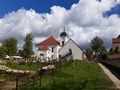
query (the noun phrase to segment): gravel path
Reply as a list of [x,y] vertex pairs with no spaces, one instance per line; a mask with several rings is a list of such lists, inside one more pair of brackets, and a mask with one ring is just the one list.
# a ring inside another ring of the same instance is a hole
[[99,65],[108,76],[113,82],[116,86],[117,89],[120,90],[120,81],[114,74],[109,71],[111,70],[108,70],[105,66],[100,63],[98,63]]

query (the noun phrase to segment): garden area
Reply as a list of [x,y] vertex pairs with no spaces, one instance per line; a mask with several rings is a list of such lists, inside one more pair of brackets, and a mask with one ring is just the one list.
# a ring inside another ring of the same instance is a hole
[[[21,90],[65,90],[63,89],[72,90],[96,90],[101,89],[103,90],[114,89],[115,87],[113,83],[103,71],[96,62],[78,61],[74,61],[72,60],[68,62],[61,60],[62,61],[52,63],[53,64],[56,66],[55,70],[51,73],[46,74],[41,77],[37,74],[36,74],[35,78],[37,79],[27,79],[26,81],[26,77],[20,77],[18,80],[18,84],[24,84],[26,82],[33,82],[19,87],[16,89]],[[39,67],[45,66],[51,64],[51,63],[28,63],[18,64],[12,63],[14,64],[7,64],[7,66],[8,66],[15,69],[24,70],[31,70],[36,72],[41,68]],[[16,78],[14,77],[15,78],[10,77],[10,73],[9,75],[4,74],[2,77],[4,79],[8,79],[8,81],[15,82],[16,82]],[[29,76],[32,76],[34,74],[29,74]],[[10,78],[12,79],[9,79]],[[34,81],[35,80],[37,81]]]

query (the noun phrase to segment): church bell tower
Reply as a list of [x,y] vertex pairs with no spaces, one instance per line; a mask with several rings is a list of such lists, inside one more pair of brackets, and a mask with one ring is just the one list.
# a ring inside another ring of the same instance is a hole
[[64,46],[65,44],[68,40],[68,36],[65,31],[65,27],[64,30],[60,35],[60,46]]

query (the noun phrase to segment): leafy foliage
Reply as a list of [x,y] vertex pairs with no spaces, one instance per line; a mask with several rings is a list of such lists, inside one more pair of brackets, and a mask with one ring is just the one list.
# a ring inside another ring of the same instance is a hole
[[100,50],[99,51],[100,54],[99,55],[102,60],[105,60],[106,59],[108,54],[105,46],[101,46]]
[[110,55],[114,54],[114,52],[112,48],[110,48],[109,53]]
[[32,54],[33,41],[33,37],[32,34],[27,34],[25,38],[24,37],[24,42],[25,42],[23,46],[23,56],[26,58],[30,58]]
[[17,40],[13,37],[9,37],[11,38],[6,39],[2,42],[2,46],[6,48],[6,51],[7,55],[12,56],[12,55],[16,55],[17,51]]
[[6,54],[6,48],[2,46],[0,48],[0,57],[1,59],[5,58]]
[[91,47],[92,49],[95,53],[95,57],[97,57],[97,59],[103,59],[107,58],[107,51],[105,47],[106,46],[103,46],[104,43],[102,39],[101,38],[96,36],[96,37],[91,40]]
[[87,56],[88,59],[91,60],[93,55],[93,53],[92,49],[88,48],[87,48],[85,52]]

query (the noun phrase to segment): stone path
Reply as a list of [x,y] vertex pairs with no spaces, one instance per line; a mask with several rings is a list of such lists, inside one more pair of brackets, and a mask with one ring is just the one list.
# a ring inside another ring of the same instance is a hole
[[120,90],[120,80],[113,74],[103,65],[100,63],[98,63],[99,65],[108,76],[113,82],[116,86],[117,89]]

